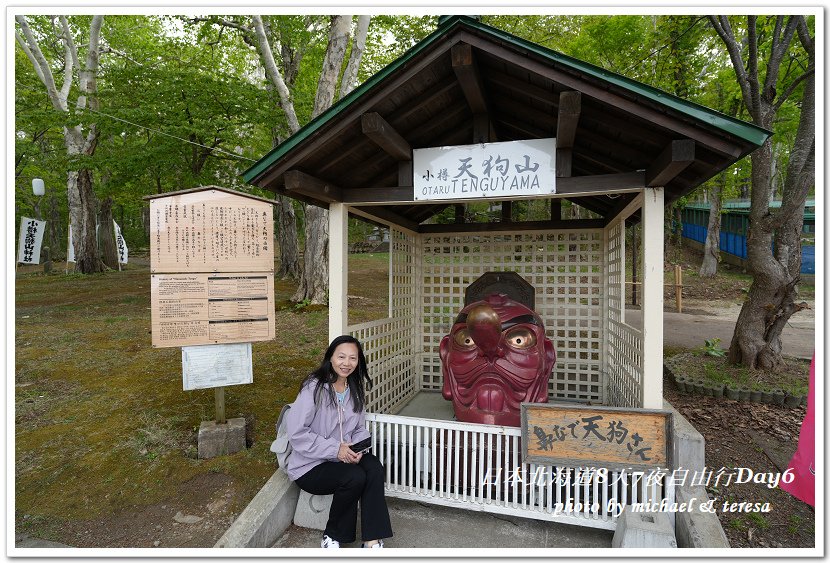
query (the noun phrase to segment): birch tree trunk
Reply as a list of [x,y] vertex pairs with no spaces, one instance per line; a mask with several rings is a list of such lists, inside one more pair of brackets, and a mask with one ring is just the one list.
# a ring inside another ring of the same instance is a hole
[[[781,331],[794,313],[806,307],[806,303],[797,303],[797,286],[800,281],[801,254],[800,237],[803,226],[803,211],[807,195],[815,180],[815,129],[814,38],[810,36],[805,16],[777,16],[769,58],[764,69],[759,69],[757,16],[747,16],[747,37],[737,40],[726,16],[710,16],[711,23],[727,47],[742,95],[743,102],[756,125],[771,129],[779,109],[786,99],[801,87],[799,124],[790,154],[780,209],[774,211],[768,206],[774,189],[772,181],[773,152],[770,138],[752,154],[750,223],[747,242],[747,259],[753,282],[737,320],[728,355],[730,363],[744,365],[752,369],[777,370],[782,362]],[[778,85],[779,71],[785,58],[798,56],[789,49],[796,33],[807,54],[806,71],[785,86]],[[748,53],[748,63],[743,62],[743,53]]]
[[720,238],[722,199],[723,189],[726,179],[725,172],[723,172],[716,183],[709,191],[709,206],[710,204],[707,232],[707,236],[705,241],[703,259],[699,274],[702,277],[706,277],[710,278],[716,276],[720,255],[719,242]]
[[[291,299],[296,302],[308,302],[314,304],[322,304],[328,302],[328,210],[316,206],[305,205],[305,245],[303,257],[303,269],[297,290]],[[348,43],[351,20],[351,16],[332,16],[328,45],[318,85],[314,108],[312,114],[312,120],[331,106],[335,96],[338,75],[342,65]]]
[[[46,59],[25,17],[17,14],[16,19],[19,29],[15,31],[16,40],[31,62],[37,75],[45,87],[49,99],[54,109],[69,114],[69,94],[75,81],[74,69],[77,69],[77,89],[79,93],[75,105],[75,110],[98,109],[96,74],[98,69],[100,45],[100,32],[104,16],[93,16],[90,26],[89,41],[84,67],[80,66],[78,51],[66,16],[58,17],[62,33],[60,40],[64,49],[63,84],[58,90],[49,62]],[[96,239],[96,217],[97,199],[94,192],[92,172],[89,167],[81,166],[76,170],[70,170],[67,174],[67,188],[70,224],[72,228],[75,257],[75,271],[81,273],[91,273],[103,271],[104,265],[98,255],[98,247]],[[82,162],[94,154],[98,138],[96,124],[86,119],[84,125],[64,126],[64,139],[67,153],[71,161]]]

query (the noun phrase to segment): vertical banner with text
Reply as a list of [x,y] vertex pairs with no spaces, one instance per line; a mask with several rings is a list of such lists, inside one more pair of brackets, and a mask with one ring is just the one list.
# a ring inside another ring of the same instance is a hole
[[40,255],[42,243],[46,222],[25,217],[21,217],[19,244],[18,253],[18,262],[25,264],[39,264]]

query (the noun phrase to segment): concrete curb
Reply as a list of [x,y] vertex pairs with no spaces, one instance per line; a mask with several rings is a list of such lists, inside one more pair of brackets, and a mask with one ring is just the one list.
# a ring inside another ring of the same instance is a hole
[[297,505],[300,489],[284,472],[278,469],[213,547],[220,548],[258,548],[271,547],[284,533],[292,523]]
[[[730,544],[717,515],[713,513],[701,512],[699,508],[701,504],[707,502],[709,498],[703,486],[688,487],[676,487],[675,493],[677,503],[686,503],[694,508],[689,511],[676,512],[675,534],[678,546],[682,548],[731,548]],[[688,503],[697,498],[692,505]]]
[[[685,548],[731,548],[717,514],[699,511],[700,505],[710,500],[703,486],[677,486],[675,490],[675,499],[678,504],[686,503],[694,508],[689,511],[678,511],[675,515],[675,535],[678,547]],[[705,439],[669,402],[664,400],[664,408],[672,411],[674,436],[673,455],[675,468],[689,470],[687,476],[691,477],[696,472],[705,471]],[[693,498],[696,499],[693,504],[689,504]]]

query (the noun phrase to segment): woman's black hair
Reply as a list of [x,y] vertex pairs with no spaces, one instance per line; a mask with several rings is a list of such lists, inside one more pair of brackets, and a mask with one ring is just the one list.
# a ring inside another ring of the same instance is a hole
[[332,368],[331,359],[335,350],[340,345],[346,343],[356,344],[358,352],[358,364],[354,371],[348,376],[347,382],[353,401],[355,413],[364,409],[365,402],[364,379],[367,385],[366,389],[371,389],[372,383],[368,373],[366,360],[361,343],[355,338],[349,335],[343,335],[334,339],[330,344],[325,353],[322,361],[318,369],[311,373],[303,384],[306,385],[315,380],[317,381],[317,387],[315,391],[315,404],[319,404],[320,394],[325,386],[323,384],[328,383],[328,390],[329,398],[333,405],[336,401],[332,384],[338,379]]

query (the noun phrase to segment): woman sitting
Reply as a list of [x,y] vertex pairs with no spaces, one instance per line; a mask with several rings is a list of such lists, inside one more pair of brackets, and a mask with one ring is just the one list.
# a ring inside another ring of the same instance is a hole
[[358,501],[361,506],[361,533],[365,548],[383,548],[383,539],[393,535],[384,493],[384,467],[376,457],[367,451],[354,451],[348,446],[370,437],[365,427],[365,403],[364,380],[371,389],[371,384],[362,347],[357,339],[345,334],[333,340],[326,351],[320,367],[305,380],[295,401],[285,417],[288,438],[293,450],[286,467],[287,474],[302,490],[315,495],[334,495],[321,544],[322,548],[339,548],[341,543],[355,542]]

